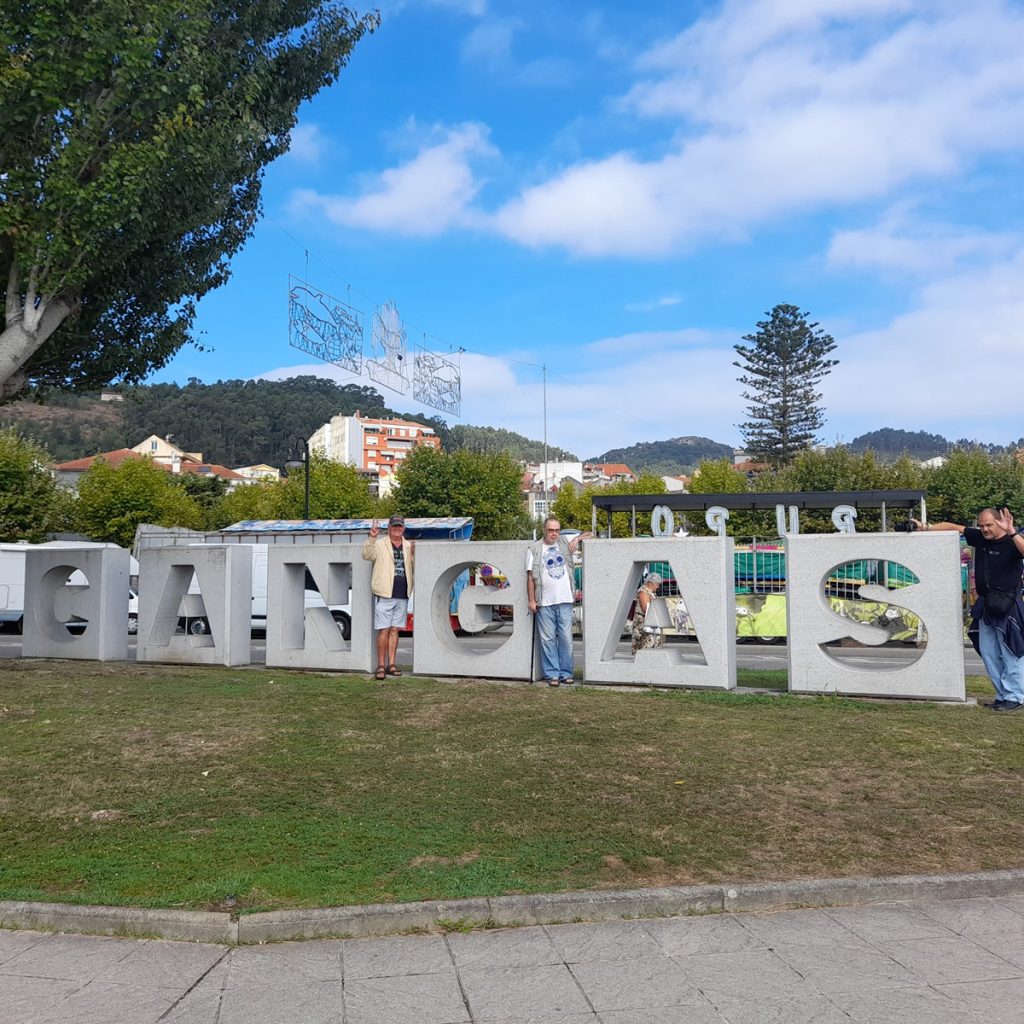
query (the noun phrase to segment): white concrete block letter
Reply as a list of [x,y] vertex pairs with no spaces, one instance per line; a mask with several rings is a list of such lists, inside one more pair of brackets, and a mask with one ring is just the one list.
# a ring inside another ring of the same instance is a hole
[[[373,663],[372,595],[370,587],[372,564],[361,559],[361,544],[332,545],[259,545],[254,562],[254,586],[259,591],[261,574],[265,576],[266,604],[266,665],[272,666],[369,671]],[[308,587],[307,571],[315,589]],[[350,638],[346,640],[342,633],[349,630]]]
[[[587,682],[631,683],[716,689],[735,688],[735,612],[733,542],[730,538],[687,538],[646,540],[596,540],[587,542],[584,558],[584,669]],[[668,644],[658,649],[639,651],[635,657],[618,649],[629,608],[639,586],[644,566],[653,562],[668,563],[692,621],[703,656],[703,663],[696,663],[681,645]]]
[[[52,657],[91,660],[126,660],[128,653],[129,552],[120,548],[91,546],[80,548],[30,548],[26,552],[23,656],[28,657]],[[87,622],[82,633],[68,631],[68,622]]]
[[[249,664],[252,597],[252,556],[249,545],[191,545],[184,547],[147,549],[140,553],[138,660],[236,665]],[[201,614],[207,627],[203,635],[177,634],[179,614],[184,604],[191,616]],[[198,583],[199,595],[188,591],[194,574]]]
[[[525,562],[527,544],[521,541],[466,542],[420,541],[416,544],[416,594],[414,670],[417,674],[438,675],[477,675],[493,678],[531,678],[533,622],[527,603]],[[451,598],[456,579],[466,570],[476,569],[479,565],[489,565],[508,580],[508,587],[499,588],[478,585],[467,587],[460,596],[457,611],[460,627],[470,633],[477,632],[490,624],[490,608],[496,604],[511,606],[513,613],[512,632],[499,648],[487,651],[474,651],[471,638],[456,637],[451,624]]]
[[[958,534],[947,532],[922,535],[872,534],[793,535],[786,539],[789,688],[792,692],[823,693],[961,701],[965,699],[962,614]],[[859,586],[859,597],[908,609],[921,619],[928,634],[927,646],[917,660],[900,668],[849,661],[849,649],[842,654],[828,645],[848,637],[870,646],[883,644],[888,636],[885,629],[839,616],[831,607],[825,594],[829,577],[837,567],[852,562],[901,564],[917,577],[917,583],[894,590],[871,584]]]

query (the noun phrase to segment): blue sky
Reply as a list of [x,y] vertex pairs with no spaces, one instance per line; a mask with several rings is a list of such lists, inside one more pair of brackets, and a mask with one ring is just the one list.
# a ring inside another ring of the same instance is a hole
[[[547,439],[584,457],[636,442],[696,434],[739,445],[744,408],[732,347],[778,302],[797,304],[836,338],[839,364],[823,384],[827,443],[886,426],[1006,443],[1024,431],[1024,74],[1024,2],[1011,0],[741,0],[621,4],[495,0],[388,0],[379,32],[361,42],[338,82],[302,109],[290,153],[269,169],[264,188],[265,219],[233,265],[232,280],[201,303],[197,325],[212,353],[186,349],[153,380],[279,378],[311,372],[349,383],[353,375],[310,359],[287,344],[287,276],[296,275],[364,311],[391,299],[405,321],[409,341],[445,354],[461,348],[462,423],[486,424],[540,437],[544,426],[541,364],[547,367]],[[429,411],[410,397],[382,392],[395,409]]]

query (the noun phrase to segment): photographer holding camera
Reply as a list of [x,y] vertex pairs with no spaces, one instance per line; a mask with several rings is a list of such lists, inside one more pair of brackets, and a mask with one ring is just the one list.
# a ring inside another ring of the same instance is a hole
[[982,659],[996,692],[996,699],[988,706],[997,711],[1024,711],[1024,603],[1021,596],[1022,568],[1024,561],[1024,529],[1017,529],[1009,509],[984,508],[977,516],[977,528],[946,522],[927,524],[911,519],[914,528],[924,531],[958,531],[975,551],[975,584],[979,599],[972,608],[973,619],[969,633]]

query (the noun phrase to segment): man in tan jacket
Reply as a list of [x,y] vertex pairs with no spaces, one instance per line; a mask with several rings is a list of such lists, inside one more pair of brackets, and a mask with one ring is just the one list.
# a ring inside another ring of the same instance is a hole
[[402,516],[394,515],[389,519],[387,537],[379,537],[379,525],[375,519],[362,550],[363,559],[374,563],[371,579],[371,588],[374,595],[374,627],[376,631],[377,663],[375,677],[380,680],[402,674],[395,663],[400,628],[407,624],[408,602],[413,586],[413,570],[414,542],[405,539],[405,522]]

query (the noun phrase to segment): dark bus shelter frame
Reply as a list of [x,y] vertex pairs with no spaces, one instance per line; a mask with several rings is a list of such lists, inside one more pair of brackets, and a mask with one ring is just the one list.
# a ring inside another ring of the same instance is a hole
[[592,495],[592,532],[598,535],[598,509],[607,514],[606,536],[612,537],[612,512],[629,512],[631,516],[631,535],[636,537],[636,517],[638,512],[652,512],[661,506],[675,513],[704,512],[715,505],[733,511],[773,510],[779,505],[801,509],[832,509],[839,505],[848,505],[858,509],[881,509],[882,532],[887,531],[889,509],[916,510],[921,521],[926,523],[926,492],[922,490],[870,490],[866,491],[738,493],[685,494],[677,493],[642,495],[620,494]]

